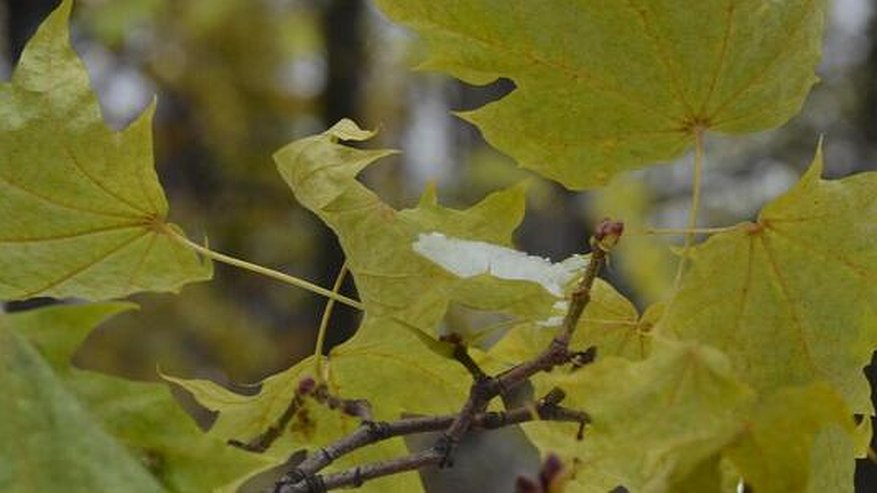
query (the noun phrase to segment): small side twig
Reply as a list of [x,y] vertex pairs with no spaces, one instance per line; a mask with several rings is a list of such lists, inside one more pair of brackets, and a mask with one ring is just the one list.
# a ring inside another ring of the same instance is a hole
[[[569,351],[569,345],[580,318],[591,298],[591,290],[601,267],[623,231],[623,223],[607,220],[601,222],[591,241],[592,251],[590,261],[579,283],[570,295],[569,306],[562,327],[546,348],[537,356],[495,376],[486,375],[470,357],[462,344],[455,345],[454,358],[467,368],[474,380],[467,399],[458,413],[448,416],[410,418],[391,423],[376,423],[367,421],[353,433],[310,455],[297,467],[285,475],[276,485],[275,493],[318,493],[345,486],[360,486],[367,480],[433,465],[444,467],[451,466],[454,449],[466,434],[474,429],[506,426],[535,419],[579,422],[578,439],[582,439],[584,427],[590,420],[585,412],[559,407],[564,395],[559,389],[553,390],[532,407],[517,408],[500,413],[489,413],[485,411],[491,401],[540,372],[551,371],[554,367],[569,363],[578,366],[589,363],[595,356],[594,347],[583,351]],[[405,456],[325,475],[316,474],[337,458],[363,446],[395,436],[444,429],[442,436],[432,448]]]
[[453,346],[452,357],[464,367],[470,374],[476,382],[485,380],[489,377],[472,358],[468,350],[461,337],[457,333],[452,333],[446,336],[443,336],[440,340]]
[[359,399],[343,399],[331,394],[325,384],[318,384],[313,378],[307,377],[300,381],[289,404],[282,414],[266,431],[246,442],[234,438],[227,441],[229,445],[252,452],[261,453],[266,451],[276,441],[293,418],[304,405],[306,397],[310,396],[316,401],[333,410],[339,410],[345,414],[365,420],[371,420],[371,407],[367,400]]
[[317,386],[311,394],[314,399],[324,405],[333,410],[339,410],[348,416],[357,417],[363,420],[371,420],[372,416],[371,404],[366,399],[346,399],[331,394],[325,384]]
[[252,452],[261,453],[266,451],[279,437],[292,419],[304,404],[304,397],[313,391],[316,386],[316,382],[312,379],[303,379],[299,383],[287,407],[282,414],[266,431],[246,442],[235,439],[231,439],[227,441],[228,445]]

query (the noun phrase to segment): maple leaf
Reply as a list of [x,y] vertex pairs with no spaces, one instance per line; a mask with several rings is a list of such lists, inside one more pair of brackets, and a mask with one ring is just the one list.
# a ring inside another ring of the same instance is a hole
[[[818,383],[802,387],[782,389],[765,397],[744,421],[741,431],[722,453],[733,462],[745,480],[755,491],[774,492],[803,491],[830,491],[852,491],[855,450],[851,441],[853,426],[850,412],[843,400],[830,386]],[[820,489],[819,484],[832,486],[828,489]]]
[[818,490],[819,485],[852,486],[852,463],[858,449],[867,430],[854,430],[849,409],[838,392],[821,382],[801,387],[785,387],[763,397],[736,378],[729,359],[717,350],[692,341],[684,342],[655,338],[650,356],[636,363],[611,356],[575,372],[564,374],[542,374],[533,379],[537,390],[558,386],[568,393],[564,405],[587,411],[592,420],[582,441],[574,439],[574,431],[552,423],[526,423],[523,428],[539,449],[561,454],[573,470],[577,491],[600,492],[621,486],[633,491],[688,491],[700,493],[726,491],[727,476],[732,477],[734,487],[741,476],[758,491],[771,492]]
[[755,395],[733,375],[727,358],[716,350],[696,344],[657,340],[648,358],[638,363],[610,356],[572,373],[539,375],[533,379],[537,387],[559,386],[567,392],[565,406],[586,411],[593,421],[586,431],[584,440],[575,440],[575,428],[554,423],[530,423],[523,425],[525,430],[540,450],[558,452],[574,470],[576,491],[603,492],[622,485],[634,491],[667,491],[667,483],[691,472],[702,462],[720,452],[739,430],[741,414],[754,402]]
[[809,170],[792,189],[764,207],[755,223],[745,223],[730,231],[714,235],[691,251],[691,268],[655,329],[659,333],[700,341],[720,349],[730,357],[741,377],[758,391],[766,393],[781,387],[827,381],[842,394],[854,412],[872,415],[869,387],[862,371],[877,343],[877,294],[874,289],[877,269],[877,202],[873,191],[877,188],[877,173],[862,173],[839,180],[822,180],[823,158],[819,150]]
[[3,418],[0,422],[0,456],[4,459],[0,470],[0,489],[11,493],[41,491],[124,491],[157,493],[162,491],[161,486],[125,448],[102,429],[101,425],[62,384],[36,350],[22,337],[8,328],[8,317],[2,316],[0,320],[0,384],[3,388],[0,407]]
[[[205,435],[171,395],[166,386],[155,382],[137,382],[72,367],[70,359],[92,328],[115,314],[137,307],[133,303],[114,303],[56,306],[0,316],[0,334],[17,343],[7,347],[13,356],[10,361],[30,363],[9,366],[4,386],[13,403],[28,400],[29,412],[10,409],[3,411],[5,427],[0,432],[8,444],[33,443],[33,447],[3,456],[20,458],[36,468],[35,464],[46,464],[38,474],[30,474],[22,467],[11,475],[13,485],[28,485],[28,491],[56,489],[61,484],[71,491],[209,491],[241,475],[262,469],[271,463],[263,457],[228,447],[225,443]],[[87,481],[106,481],[131,472],[125,460],[150,467],[139,472],[148,479],[121,478],[117,483],[91,483]],[[62,407],[64,415],[45,421]],[[36,487],[34,481],[45,484],[45,488]]]
[[[816,434],[812,445],[809,468],[810,476],[807,485],[807,492],[816,493],[830,491],[854,491],[855,479],[856,459],[867,455],[869,450],[873,432],[870,419],[862,419],[860,423],[852,430],[848,422],[842,423],[835,416],[833,420],[838,425],[820,429]],[[837,397],[827,399],[830,404],[837,401]],[[814,401],[809,401],[805,407],[810,407]],[[812,395],[813,398],[824,398],[824,396]],[[813,432],[812,426],[809,432]],[[847,413],[848,409],[844,408]]]
[[178,291],[182,284],[211,278],[212,268],[165,233],[177,226],[164,222],[169,208],[153,168],[151,125],[153,104],[125,130],[113,133],[102,121],[98,101],[91,90],[85,68],[69,44],[68,18],[73,1],[67,0],[43,23],[26,47],[10,83],[0,84],[0,265],[0,298],[19,299],[36,296],[75,297],[98,299],[116,298],[138,291]]
[[431,55],[420,67],[445,71],[469,83],[484,84],[503,76],[512,79],[517,87],[508,97],[459,116],[477,125],[487,140],[526,167],[572,188],[585,188],[603,184],[616,172],[679,156],[693,141],[696,132],[706,130],[733,133],[751,132],[777,127],[797,112],[815,79],[814,68],[819,58],[825,1],[702,0],[697,2],[624,0],[537,2],[527,0],[447,2],[424,0],[377,0],[377,4],[392,18],[423,35]]

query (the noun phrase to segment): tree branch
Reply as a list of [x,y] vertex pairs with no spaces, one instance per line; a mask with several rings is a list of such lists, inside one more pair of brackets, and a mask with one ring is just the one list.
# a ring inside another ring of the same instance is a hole
[[590,293],[598,273],[611,249],[617,242],[623,230],[623,224],[605,219],[599,224],[591,241],[592,251],[590,260],[580,282],[571,294],[568,309],[560,332],[540,355],[516,366],[501,375],[476,381],[471,387],[469,397],[455,420],[445,433],[445,436],[436,443],[435,448],[445,454],[445,458],[441,463],[442,467],[452,465],[451,456],[456,445],[468,431],[473,415],[484,410],[491,400],[537,373],[550,370],[556,366],[568,362],[571,356],[568,347],[582,313],[590,300]]
[[[603,219],[591,240],[591,257],[582,278],[570,296],[569,307],[559,332],[539,355],[495,376],[487,376],[471,359],[462,344],[455,345],[454,358],[466,367],[474,381],[466,401],[457,414],[446,416],[409,418],[390,423],[364,422],[362,426],[349,435],[311,454],[297,467],[285,475],[276,485],[275,493],[318,493],[345,486],[358,487],[368,480],[433,465],[444,467],[451,466],[454,449],[467,433],[476,428],[492,429],[537,419],[578,422],[580,426],[576,438],[582,439],[584,425],[590,421],[586,413],[559,407],[565,393],[555,388],[533,407],[526,406],[499,413],[484,412],[492,400],[536,374],[570,362],[578,366],[590,362],[595,356],[594,347],[582,352],[570,352],[569,345],[580,318],[591,298],[591,290],[601,267],[623,232],[623,223]],[[326,475],[316,475],[337,458],[370,444],[396,436],[439,430],[446,430],[431,449]]]
[[[314,493],[321,485],[327,489],[345,486],[356,486],[361,482],[407,470],[408,465],[416,468],[439,463],[442,456],[433,449],[417,454],[416,458],[409,456],[355,468],[321,477],[315,481],[315,473],[329,465],[337,458],[369,445],[398,436],[446,430],[458,415],[443,415],[405,418],[394,422],[364,422],[357,430],[333,443],[312,453],[290,473],[278,485],[277,492],[290,493]],[[537,420],[578,423],[579,427],[576,437],[581,440],[583,427],[591,420],[586,413],[566,408],[558,405],[565,396],[560,389],[554,389],[532,406],[521,406],[508,411],[480,413],[472,418],[472,429],[491,430]]]

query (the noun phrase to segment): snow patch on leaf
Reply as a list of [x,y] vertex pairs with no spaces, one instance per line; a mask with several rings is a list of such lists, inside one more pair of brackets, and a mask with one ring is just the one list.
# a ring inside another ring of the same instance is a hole
[[448,237],[438,232],[420,234],[413,244],[414,251],[452,273],[462,278],[468,278],[483,274],[487,274],[500,279],[529,281],[539,284],[547,291],[557,297],[564,297],[564,288],[586,265],[586,258],[577,254],[559,263],[553,263],[547,259],[489,243]]
[[564,318],[563,316],[553,316],[544,320],[536,322],[539,327],[558,327],[562,325]]

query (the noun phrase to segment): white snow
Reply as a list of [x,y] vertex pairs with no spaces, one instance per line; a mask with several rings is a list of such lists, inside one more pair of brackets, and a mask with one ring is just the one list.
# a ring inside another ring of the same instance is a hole
[[[528,255],[522,252],[490,243],[452,238],[437,232],[421,234],[413,244],[413,248],[417,253],[459,277],[466,278],[487,274],[501,279],[529,281],[539,284],[547,291],[557,297],[564,297],[563,289],[586,265],[586,259],[580,255],[573,256],[559,263],[553,263],[548,259]],[[554,319],[545,322],[553,324]]]

